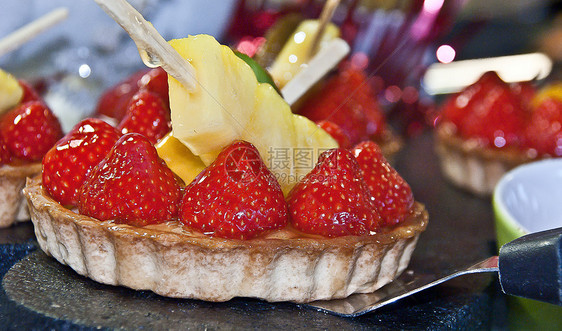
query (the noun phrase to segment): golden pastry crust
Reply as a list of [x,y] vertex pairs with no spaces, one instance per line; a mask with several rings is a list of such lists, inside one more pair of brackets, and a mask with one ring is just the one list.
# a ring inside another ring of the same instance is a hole
[[8,227],[17,222],[25,221],[29,220],[29,215],[24,197],[21,191],[25,185],[26,178],[35,176],[41,172],[41,163],[31,163],[33,164],[11,165],[4,165],[0,166],[0,228]]
[[444,176],[454,184],[460,187],[478,195],[487,196],[493,192],[495,186],[501,177],[509,170],[521,164],[537,160],[537,156],[517,148],[491,148],[483,144],[476,139],[464,139],[456,135],[456,127],[453,123],[443,122],[436,129],[435,135],[436,151],[440,159],[441,168]]
[[404,223],[392,229],[385,229],[376,234],[359,237],[343,237],[331,239],[300,234],[289,229],[280,230],[255,239],[243,241],[215,238],[192,232],[175,222],[139,228],[107,221],[101,222],[64,208],[44,192],[39,177],[28,181],[25,191],[37,239],[42,250],[81,274],[101,283],[151,291],[164,296],[182,298],[192,298],[210,301],[227,301],[234,297],[252,297],[270,301],[287,301],[304,302],[348,297],[351,293],[370,293],[396,278],[407,266],[419,235],[428,224],[428,215],[423,205],[416,202],[415,209]]

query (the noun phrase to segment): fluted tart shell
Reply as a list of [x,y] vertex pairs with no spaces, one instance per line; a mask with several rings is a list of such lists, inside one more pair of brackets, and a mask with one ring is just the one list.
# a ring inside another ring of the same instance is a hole
[[25,190],[38,243],[44,252],[83,275],[101,283],[151,291],[166,297],[199,299],[209,301],[226,301],[236,297],[253,297],[273,302],[278,301],[306,302],[347,297],[351,294],[372,292],[393,280],[406,268],[419,236],[428,224],[428,213],[419,202],[405,221],[398,226],[365,236],[347,236],[333,239],[303,234],[289,228],[272,232],[252,240],[235,240],[218,238],[191,231],[176,221],[143,227],[137,227],[106,221],[102,222],[63,207],[50,197],[43,189],[39,178],[28,180]]
[[28,164],[8,164],[0,166],[0,228],[4,228],[12,225],[15,223],[29,220],[29,214],[27,210],[27,204],[23,195],[22,190],[26,182],[26,178],[35,176],[41,172],[41,163],[32,163]]

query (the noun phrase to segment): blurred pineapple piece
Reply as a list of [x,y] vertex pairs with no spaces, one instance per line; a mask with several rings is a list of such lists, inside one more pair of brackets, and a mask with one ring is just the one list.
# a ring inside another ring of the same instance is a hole
[[23,90],[16,78],[0,68],[0,115],[17,105],[21,100],[23,96]]
[[562,101],[562,82],[554,82],[545,86],[539,90],[533,98],[531,102],[531,107],[535,108],[542,103],[545,99],[549,98],[556,99]]
[[[285,44],[269,69],[270,73],[278,87],[281,88],[297,74],[310,59],[309,57],[314,37],[319,28],[320,20],[305,20],[296,28],[291,36]],[[328,23],[324,30],[323,34],[320,40],[318,49],[322,48],[326,43],[340,36],[339,28],[332,23]]]

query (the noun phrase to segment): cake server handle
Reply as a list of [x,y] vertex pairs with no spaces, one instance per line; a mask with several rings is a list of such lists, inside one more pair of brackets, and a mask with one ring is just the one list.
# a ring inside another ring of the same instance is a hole
[[403,272],[397,279],[376,291],[372,293],[354,294],[344,299],[311,302],[305,305],[314,309],[345,317],[356,317],[373,311],[379,308],[462,275],[489,272],[498,272],[502,289],[506,294],[539,300],[555,304],[562,305],[562,228],[557,228],[524,236],[502,246],[499,255],[490,257],[469,266],[445,273],[436,274],[419,272],[410,269]]
[[543,301],[562,306],[562,228],[549,230],[530,234],[519,238],[502,246],[499,253],[499,280],[503,291],[507,294]]

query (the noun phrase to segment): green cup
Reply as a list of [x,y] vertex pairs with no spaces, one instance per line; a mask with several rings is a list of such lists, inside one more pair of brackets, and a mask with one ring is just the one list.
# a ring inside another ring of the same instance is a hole
[[[562,158],[535,162],[517,167],[503,176],[496,186],[493,195],[493,206],[498,247],[524,235],[557,227],[562,227]],[[529,299],[514,297],[509,297],[508,301],[510,330],[562,330],[562,307]]]

